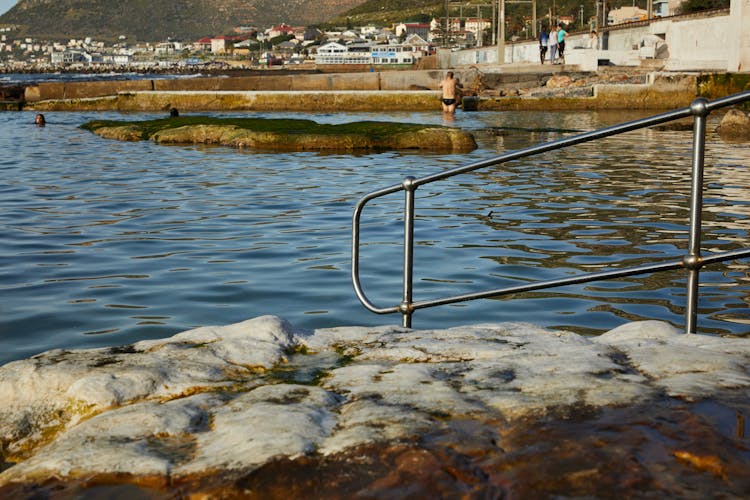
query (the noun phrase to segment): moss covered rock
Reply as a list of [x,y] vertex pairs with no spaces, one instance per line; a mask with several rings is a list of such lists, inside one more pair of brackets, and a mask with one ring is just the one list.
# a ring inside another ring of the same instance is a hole
[[472,135],[459,129],[439,126],[386,122],[366,121],[334,125],[317,123],[311,120],[244,118],[219,118],[203,116],[191,116],[134,122],[124,121],[92,121],[81,126],[105,138],[129,141],[150,140],[163,144],[211,144],[245,148],[293,151],[304,151],[407,150],[411,149],[441,152],[469,152],[477,147]]

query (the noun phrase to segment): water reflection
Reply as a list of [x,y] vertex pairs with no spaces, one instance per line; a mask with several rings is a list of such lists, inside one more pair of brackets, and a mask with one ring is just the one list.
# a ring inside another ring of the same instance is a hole
[[[423,176],[505,152],[642,116],[592,112],[506,112],[498,113],[459,113],[450,125],[475,131],[480,148],[466,156],[399,153],[349,155],[302,153],[280,155],[211,147],[174,147],[103,140],[77,127],[89,119],[122,118],[114,113],[50,113],[45,129],[33,128],[33,115],[7,114],[8,123],[0,129],[0,249],[0,292],[4,304],[0,324],[0,363],[50,348],[110,345],[169,335],[194,326],[228,323],[263,314],[279,314],[302,328],[398,323],[398,317],[372,315],[354,298],[349,277],[349,244],[352,206],[363,193],[400,182],[406,175]],[[690,170],[690,133],[645,130],[479,171],[417,190],[415,300],[504,286],[681,257],[686,248]],[[634,319],[661,319],[682,326],[685,273],[673,272],[455,305],[416,313],[413,325],[423,328],[491,321],[525,321],[595,333]],[[704,251],[723,251],[747,245],[749,224],[750,151],[746,145],[711,142],[707,154]],[[372,300],[389,306],[400,302],[401,278],[402,196],[392,196],[367,207],[363,227],[362,280]],[[705,332],[746,334],[749,291],[747,262],[735,262],[704,270],[699,325]],[[373,119],[443,124],[442,113],[419,113],[310,115],[322,123]]]

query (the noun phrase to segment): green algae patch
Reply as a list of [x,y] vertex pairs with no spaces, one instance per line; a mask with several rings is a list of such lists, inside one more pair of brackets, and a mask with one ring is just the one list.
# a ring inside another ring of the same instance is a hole
[[292,119],[238,118],[222,118],[202,116],[188,116],[135,122],[129,121],[98,120],[85,123],[81,127],[105,138],[128,141],[151,140],[161,144],[209,144],[266,150],[301,151],[361,151],[416,150],[456,153],[473,151],[477,146],[474,137],[469,133],[456,128],[393,122],[365,121],[340,124],[321,124],[311,120]]
[[[705,74],[698,77],[699,96],[714,99],[724,97],[733,94],[750,90],[750,74],[740,73],[721,73],[717,74]],[[747,110],[750,109],[750,103],[746,102],[739,106]]]

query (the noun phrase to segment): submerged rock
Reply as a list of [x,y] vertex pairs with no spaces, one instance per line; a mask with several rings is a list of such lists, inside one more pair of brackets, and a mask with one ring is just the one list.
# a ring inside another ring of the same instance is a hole
[[[76,351],[55,350],[0,367],[0,438],[6,470],[0,473],[0,496],[42,494],[46,488],[71,493],[98,487],[113,495],[126,485],[144,491],[198,493],[222,498],[251,490],[259,498],[308,489],[313,497],[387,496],[389,491],[412,491],[419,496],[482,495],[486,496],[597,495],[616,490],[625,495],[647,488],[669,496],[698,491],[735,496],[748,488],[745,419],[750,411],[750,340],[682,334],[665,323],[652,321],[629,324],[594,338],[517,323],[471,326],[441,330],[410,330],[397,327],[345,327],[302,332],[276,317],[266,316],[229,326],[199,328],[162,340],[142,341],[126,347]],[[713,418],[726,422],[724,415],[737,416],[737,429],[706,423]]]
[[470,152],[478,146],[471,134],[456,128],[385,122],[360,122],[336,125],[326,125],[307,120],[277,119],[225,119],[201,116],[192,116],[139,122],[93,121],[81,126],[105,138],[128,141],[151,140],[163,144],[211,144],[252,149],[291,151],[344,151],[425,150],[439,152]]
[[723,117],[717,129],[717,131],[722,139],[730,141],[750,141],[750,114],[738,109],[730,109]]

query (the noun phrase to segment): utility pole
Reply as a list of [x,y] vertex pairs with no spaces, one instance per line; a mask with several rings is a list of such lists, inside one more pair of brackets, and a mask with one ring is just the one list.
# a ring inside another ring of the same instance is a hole
[[454,9],[459,8],[459,13],[458,18],[459,22],[466,20],[469,17],[464,17],[463,8],[466,7],[467,9],[476,8],[477,32],[477,46],[482,46],[486,44],[484,39],[482,26],[484,19],[482,15],[482,8],[491,8],[492,12],[492,20],[490,24],[492,36],[492,43],[489,45],[495,45],[496,31],[495,27],[496,25],[496,15],[495,11],[497,6],[496,2],[493,0],[489,3],[467,4],[454,2],[450,3],[447,3],[446,10],[452,8]]
[[477,5],[476,25],[477,27],[477,38],[476,43],[477,47],[483,46],[483,18],[481,15],[480,5]]
[[595,26],[596,30],[600,30],[600,0],[596,0],[596,15]]
[[498,0],[499,15],[498,16],[498,31],[497,54],[497,64],[501,65],[505,63],[505,0]]
[[556,0],[554,0],[552,1],[551,20],[551,25],[556,25],[557,23],[552,20],[556,18]]
[[497,46],[497,64],[505,64],[505,6],[506,2],[515,4],[522,3],[528,3],[532,4],[532,31],[534,39],[537,35],[536,28],[536,0],[498,0],[498,16],[497,31],[498,35]]
[[495,29],[496,23],[496,7],[497,7],[495,2],[491,2],[492,8],[492,20],[491,24],[492,40],[492,44],[493,46],[496,42],[496,36],[497,30]]
[[450,21],[449,16],[449,0],[445,0],[444,4],[445,6],[445,28],[443,38],[443,45],[448,48],[449,44]]

